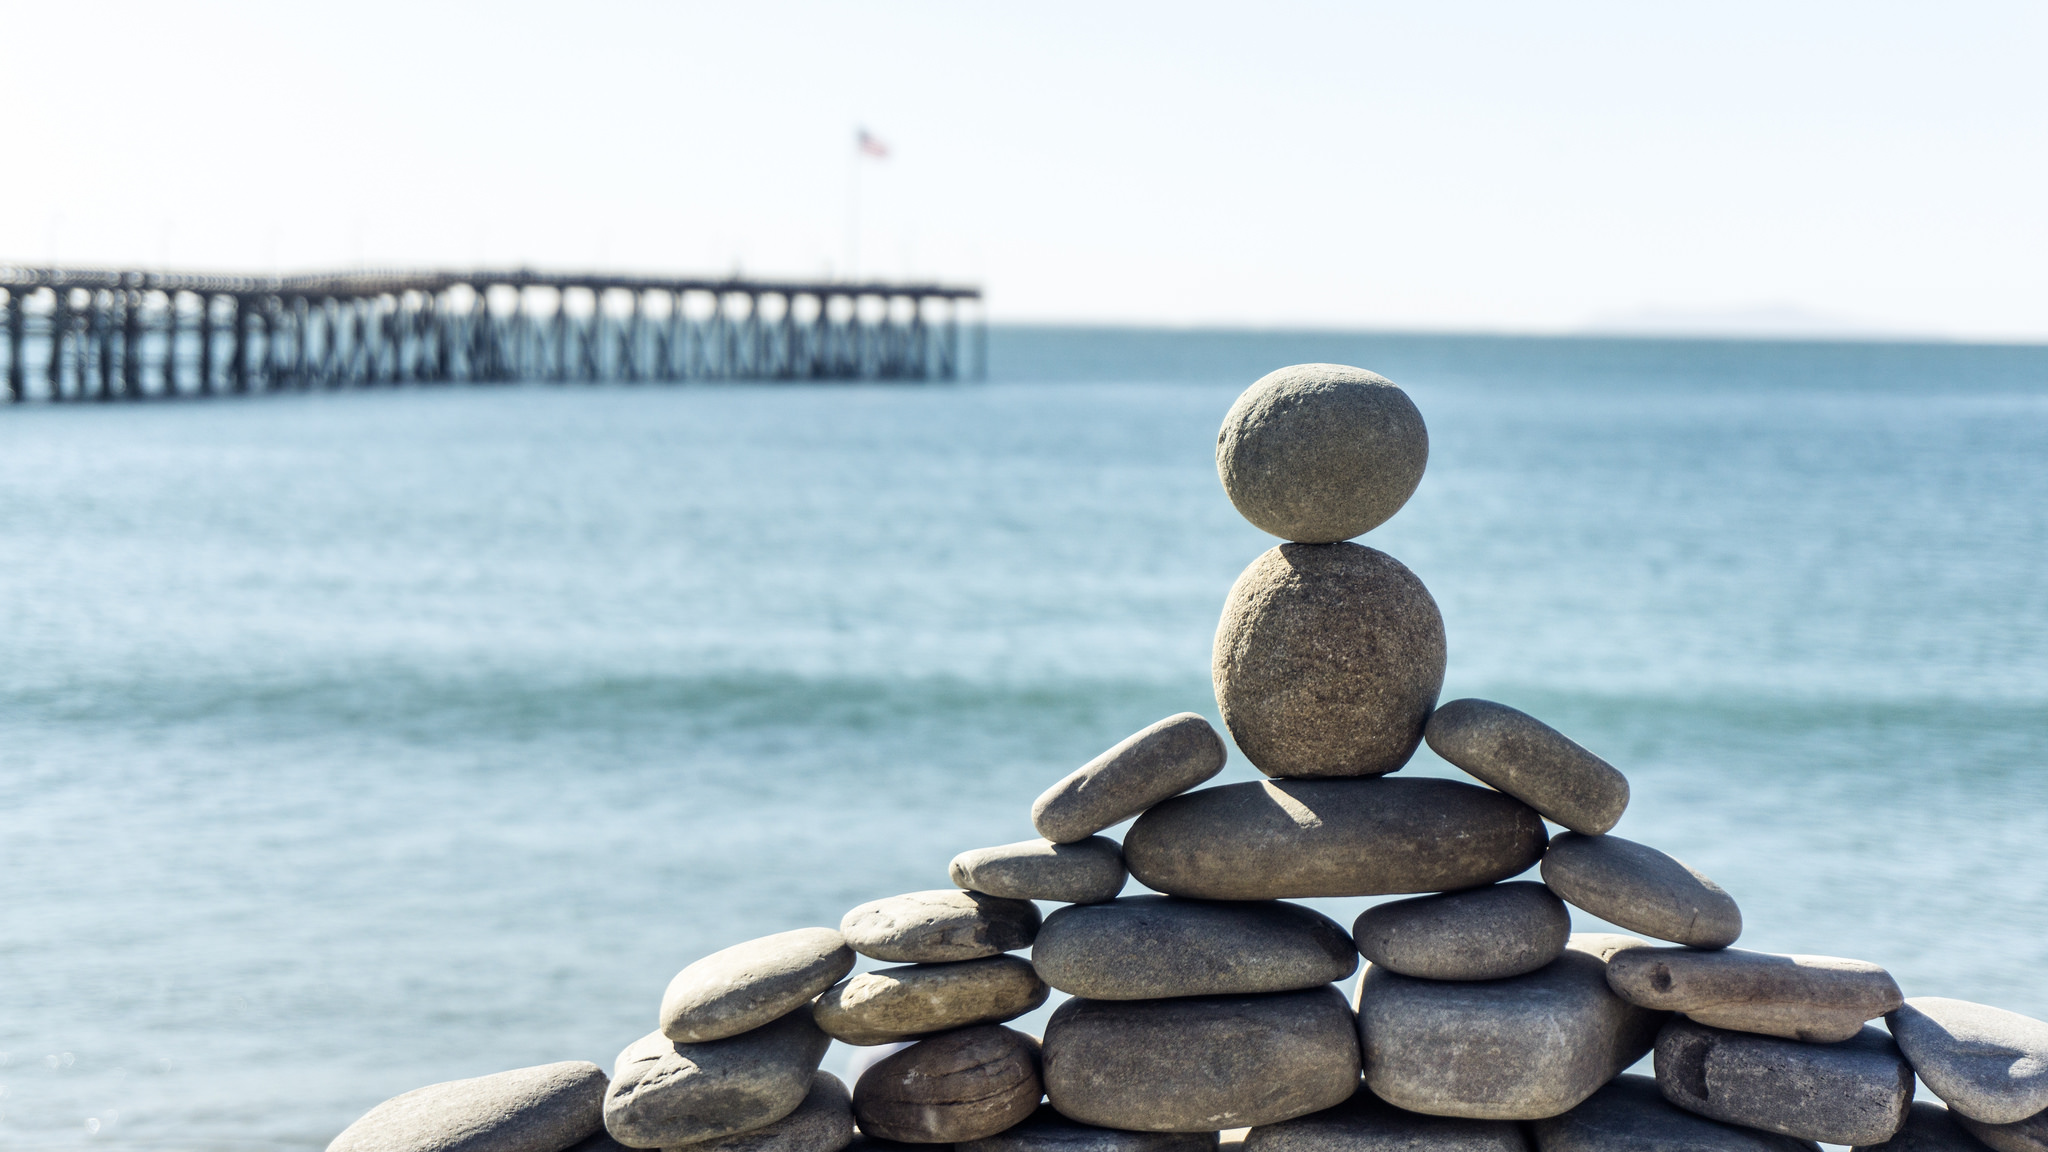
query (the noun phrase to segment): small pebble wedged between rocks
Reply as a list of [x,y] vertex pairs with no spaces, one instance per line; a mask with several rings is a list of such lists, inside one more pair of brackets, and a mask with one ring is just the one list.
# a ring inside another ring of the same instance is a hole
[[2015,1124],[2048,1110],[2048,1022],[1973,1002],[1941,997],[1914,997],[1886,1016],[1888,1026],[1919,1077],[1959,1115],[1987,1125]]
[[840,932],[854,950],[873,959],[899,963],[942,963],[990,956],[1030,946],[1040,923],[1039,913],[1029,901],[1001,898],[955,888],[911,893],[875,900],[850,910],[841,921]]
[[601,1128],[606,1079],[600,1066],[586,1061],[567,1061],[429,1085],[386,1100],[352,1123],[329,1143],[327,1152],[563,1152]]
[[757,1028],[796,1009],[847,974],[855,964],[855,956],[839,932],[826,928],[805,928],[767,936],[715,952],[685,967],[668,985],[660,1008],[660,1031],[674,1041],[692,1043],[721,1039]]
[[1626,778],[1610,764],[1542,722],[1518,710],[1489,701],[1466,698],[1443,704],[1431,715],[1424,732],[1428,744],[1439,756],[1484,782],[1523,801],[1553,822],[1586,835],[1605,834],[1618,822],[1631,796]]
[[1724,1124],[1681,1109],[1665,1100],[1650,1077],[1630,1074],[1620,1076],[1564,1115],[1535,1121],[1530,1128],[1538,1152],[1819,1152],[1819,1146],[1811,1141]]
[[1037,1041],[1025,1034],[997,1025],[982,1025],[939,1034],[922,1040],[874,1064],[861,1074],[854,1091],[854,1108],[862,1133],[887,1139],[920,1144],[969,1142],[1003,1131],[1031,1116],[1043,1094]]
[[1892,1138],[1880,1144],[1856,1146],[1853,1152],[1985,1152],[1986,1146],[1961,1125],[1960,1119],[1941,1105],[1917,1100],[1910,1106],[1903,1124]]
[[855,1132],[850,1093],[844,1083],[830,1073],[820,1071],[815,1074],[809,1091],[796,1109],[785,1117],[761,1128],[685,1146],[693,1152],[839,1152],[853,1141]]
[[993,1136],[958,1144],[958,1152],[1212,1152],[1218,1145],[1217,1132],[1188,1133],[1142,1132],[1102,1127],[1068,1119],[1049,1104],[1041,1104],[1026,1121]]
[[1866,1026],[1852,1039],[1830,1044],[1811,1044],[1775,1037],[1713,1028],[1679,1017],[1664,1025],[1655,1044],[1656,1082],[1666,1098],[1690,1111],[1722,1121],[1831,1144],[1854,1145],[1882,1143],[1892,1137],[1903,1122],[1914,1091],[1912,1071],[1884,1030]]
[[1252,1128],[1245,1136],[1242,1152],[1528,1152],[1521,1126],[1512,1122],[1430,1116],[1398,1109],[1377,1098],[1369,1089],[1361,1087],[1344,1104],[1291,1120]]
[[1218,774],[1228,755],[1221,737],[1203,717],[1186,711],[1166,718],[1129,736],[1047,789],[1034,802],[1031,815],[1034,827],[1045,839],[1057,843],[1073,843],[1138,814],[1153,804],[1198,785]]
[[1490,980],[1516,976],[1539,969],[1562,955],[1570,934],[1570,916],[1563,902],[1541,883],[1519,881],[1384,903],[1362,912],[1352,927],[1357,949],[1368,961],[1402,975],[1431,980]]
[[1731,948],[1707,951],[1684,948],[1646,948],[1620,955],[1608,966],[1609,983],[1620,996],[1646,1008],[1679,1012],[1699,1023],[1725,1029],[1769,1035],[1812,1043],[1835,1043],[1856,1036],[1867,1022],[1896,1009],[1904,1002],[1895,980],[1880,966],[1863,961],[1823,956],[1770,954]]
[[1610,835],[1589,836],[1567,831],[1553,838],[1542,859],[1541,874],[1545,884],[1570,904],[1629,931],[1692,947],[1709,949],[1729,946],[1739,937],[1742,926],[1740,910],[1730,896],[1706,876],[1654,848]]
[[898,966],[855,975],[825,991],[812,1006],[813,1018],[828,1035],[847,1044],[866,1046],[886,1044],[981,1023],[999,1023],[1027,1013],[1043,1004],[1050,992],[1029,961],[1014,956],[1002,955],[952,963]]
[[1498,792],[1455,781],[1430,778],[1375,778],[1335,780],[1276,780],[1212,787],[1179,796],[1150,808],[1127,832],[1123,853],[1133,876],[1156,891],[1187,897],[1230,900],[1377,895],[1455,890],[1499,881],[1526,870],[1544,851],[1543,821],[1527,806]]
[[1313,909],[1274,901],[1203,901],[1157,896],[1135,896],[1095,905],[1077,905],[1057,910],[1047,918],[1033,947],[1033,964],[1046,983],[1073,995],[1102,1000],[1139,1000],[1194,996],[1266,993],[1313,988],[1346,978],[1357,968],[1357,954],[1342,927]]
[[803,1102],[831,1040],[814,1024],[810,1012],[800,1009],[756,1030],[717,1041],[682,1045],[655,1031],[621,1051],[604,1104],[604,1126],[619,1143],[638,1148],[662,1148],[695,1143],[760,1128],[786,1116]]
[[1128,880],[1120,846],[1106,837],[1092,835],[1076,841],[1061,843],[1038,839],[962,852],[954,857],[949,866],[950,879],[957,887],[997,897],[1080,904],[1097,903],[1115,898]]
[[1955,1120],[1985,1145],[2001,1152],[2048,1152],[2048,1110],[2022,1120],[2008,1124],[1989,1124],[1958,1114],[1954,1115]]

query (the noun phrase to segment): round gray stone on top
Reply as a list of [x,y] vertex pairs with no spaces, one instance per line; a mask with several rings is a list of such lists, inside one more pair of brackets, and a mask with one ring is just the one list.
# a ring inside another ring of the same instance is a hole
[[1735,901],[1708,877],[1656,849],[1611,835],[1590,836],[1568,831],[1554,837],[1542,859],[1541,874],[1545,884],[1570,904],[1631,932],[1697,948],[1720,948],[1732,944],[1740,935],[1743,920]]
[[804,1011],[796,1011],[755,1030],[721,1040],[689,1044],[675,1042],[656,1031],[627,1046],[618,1057],[604,1103],[604,1126],[619,1143],[638,1148],[664,1148],[696,1143],[763,1127],[787,1116],[805,1101],[830,1040]]
[[861,1074],[854,1091],[854,1109],[863,1134],[913,1143],[954,1143],[992,1136],[1027,1119],[1043,1096],[1037,1042],[1028,1035],[997,1025],[982,1025],[939,1034],[920,1041],[874,1064]]
[[1061,843],[1038,839],[962,852],[953,858],[948,872],[957,887],[997,897],[1069,903],[1095,903],[1113,899],[1123,888],[1128,877],[1119,844],[1105,837],[1092,835],[1076,841]]
[[1571,830],[1592,836],[1609,832],[1623,814],[1630,796],[1627,779],[1607,762],[1540,721],[1512,707],[1470,697],[1443,704],[1431,716],[1424,731],[1428,745],[1444,759],[1486,783],[1522,800],[1548,819]]
[[1222,717],[1241,752],[1266,776],[1286,778],[1347,777],[1385,774],[1403,766],[1421,743],[1426,722],[1441,690],[1446,658],[1444,625],[1438,607],[1418,577],[1386,553],[1352,543],[1280,545],[1257,558],[1242,572],[1229,592],[1212,648],[1212,677]]
[[1445,891],[1492,883],[1525,871],[1544,851],[1544,828],[1534,811],[1499,792],[1456,781],[1428,778],[1255,781],[1197,790],[1153,806],[1131,826],[1123,847],[1132,876],[1156,891],[1193,898],[1237,900],[1376,895]]
[[1857,1146],[1853,1152],[1984,1152],[1987,1147],[1961,1125],[1960,1118],[1938,1104],[1918,1100],[1909,1107],[1904,1124],[1891,1139],[1880,1144]]
[[342,1131],[328,1144],[328,1152],[563,1152],[601,1128],[606,1079],[600,1066],[586,1061],[570,1061],[518,1069],[485,1076],[444,1082],[409,1091],[377,1105]]
[[1570,935],[1570,916],[1563,903],[1542,884],[1522,880],[1384,903],[1361,912],[1352,929],[1357,949],[1368,961],[1402,975],[1433,980],[1488,980],[1517,976],[1543,967],[1563,953]]
[[1049,1104],[1041,1104],[1027,1120],[993,1136],[958,1144],[958,1152],[1213,1152],[1219,1143],[1216,1132],[1186,1133],[1143,1132],[1101,1127],[1066,1118]]
[[1135,896],[1095,905],[1075,905],[1055,911],[1046,920],[1033,947],[1033,965],[1048,984],[1070,994],[1100,1000],[1132,1000],[1277,992],[1312,988],[1348,977],[1358,964],[1350,939],[1338,924],[1310,908],[1274,901],[1199,901],[1160,896]]
[[2015,1124],[2048,1109],[2048,1023],[2005,1010],[1961,1000],[1938,997],[1914,997],[1888,1015],[1887,1022],[1900,1047],[1922,1080],[1960,1116],[1989,1125]]
[[800,1007],[852,970],[856,958],[839,932],[826,928],[805,928],[771,935],[720,950],[687,966],[669,983],[660,1008],[660,1031],[672,1040],[692,1043],[722,1039],[759,1027]]
[[1731,948],[1707,951],[1685,948],[1645,948],[1618,957],[1608,967],[1608,982],[1620,996],[1644,1007],[1682,1013],[1697,1022],[1719,1028],[1764,1034],[1813,1043],[1835,1043],[1858,1035],[1866,1021],[1885,1015],[1904,1003],[1898,985],[1881,966],[1862,961],[1822,956],[1769,954]]
[[1815,1142],[1724,1124],[1686,1111],[1666,1101],[1650,1077],[1623,1074],[1563,1115],[1536,1121],[1530,1127],[1538,1152],[1820,1152]]
[[2044,1111],[2021,1121],[2000,1125],[1987,1124],[1956,1113],[1953,1119],[1985,1145],[2001,1152],[2048,1152],[2048,1111]]
[[1890,1139],[1903,1123],[1914,1092],[1913,1072],[1885,1031],[1867,1026],[1849,1040],[1828,1044],[1809,1044],[1777,1037],[1715,1029],[1678,1016],[1661,1029],[1655,1047],[1656,1081],[1667,1099],[1690,1111],[1721,1121],[1831,1144],[1851,1145],[1878,1144]]
[[794,1112],[766,1126],[745,1132],[688,1145],[692,1152],[839,1152],[853,1142],[855,1130],[850,1093],[844,1083],[830,1073],[815,1072],[810,1089]]
[[814,1019],[827,1034],[845,1043],[864,1046],[893,1043],[932,1033],[984,1023],[1000,1023],[1029,1012],[1043,1004],[1050,992],[1029,961],[1011,955],[939,964],[913,964],[854,975],[824,992],[811,1008]]
[[1225,764],[1227,752],[1220,736],[1199,714],[1184,712],[1160,720],[1126,738],[1048,788],[1032,805],[1033,826],[1048,840],[1059,843],[1077,842],[1135,815],[1155,803],[1193,787],[1215,776]]
[[1327,543],[1351,539],[1385,522],[1403,506],[1421,480],[1428,457],[1428,435],[1421,414],[1401,387],[1371,371],[1343,365],[1312,363],[1278,369],[1255,382],[1234,402],[1219,431],[1216,452],[1218,474],[1233,505],[1247,520],[1268,533],[1296,542]]
[[902,963],[943,963],[995,955],[1030,946],[1041,920],[1033,903],[953,889],[908,893],[865,903],[845,913],[839,930],[853,950],[874,959]]
[[1245,1136],[1242,1152],[1528,1152],[1521,1126],[1512,1122],[1431,1116],[1398,1109],[1376,1097],[1369,1089],[1360,1087],[1345,1104],[1295,1119],[1252,1128]]

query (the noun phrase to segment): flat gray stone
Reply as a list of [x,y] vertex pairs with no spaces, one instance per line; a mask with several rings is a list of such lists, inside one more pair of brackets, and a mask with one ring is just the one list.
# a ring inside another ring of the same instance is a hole
[[1913,1072],[1884,1030],[1866,1026],[1852,1039],[1830,1044],[1809,1044],[1777,1037],[1715,1029],[1678,1016],[1664,1026],[1655,1043],[1656,1081],[1668,1101],[1713,1119],[1820,1142],[1847,1145],[1878,1144],[1890,1139],[1903,1123],[1914,1092]]
[[1564,1115],[1536,1121],[1530,1128],[1539,1152],[1818,1152],[1818,1145],[1810,1141],[1723,1124],[1686,1111],[1667,1102],[1649,1077],[1623,1074]]
[[1034,1112],[1042,1095],[1037,1042],[1028,1035],[996,1025],[983,1025],[944,1033],[922,1040],[874,1064],[859,1077],[854,1094],[854,1107],[862,1133],[887,1139],[924,1144],[970,1141],[994,1135],[1022,1122]]
[[1207,1133],[1227,1128],[1274,1123],[1331,1107],[1349,1097],[1358,1083],[1358,1044],[1351,1014],[1336,989],[1327,986],[1303,992],[1143,1001],[1068,1000],[1055,1011],[1045,1030],[1044,1071],[1048,1099],[1062,1114],[1085,1123],[1128,1130]]
[[1822,956],[1770,954],[1729,948],[1707,951],[1683,948],[1645,948],[1619,956],[1609,966],[1607,979],[1617,994],[1643,1007],[1682,1013],[1694,1021],[1719,1028],[1777,1036],[1812,1043],[1835,1043],[1858,1035],[1866,1021],[1885,1015],[1904,1003],[1898,985],[1882,967],[1863,961]]
[[1347,978],[1357,967],[1357,954],[1341,926],[1310,908],[1273,901],[1200,901],[1158,896],[1136,896],[1096,905],[1074,905],[1048,916],[1033,947],[1033,964],[1046,983],[1073,995],[1100,1000],[1141,1000],[1194,996],[1252,994],[1313,988]]
[[1418,980],[1372,965],[1362,975],[1357,996],[1366,1083],[1380,1098],[1409,1111],[1477,1119],[1530,1120],[1558,1115],[1571,1109],[1649,1050],[1663,1015],[1631,1005],[1610,991],[1604,973],[1609,955],[1643,943],[1625,936],[1575,935],[1561,957],[1533,973],[1501,980],[1457,982]]
[[1235,900],[1376,895],[1455,890],[1499,881],[1526,870],[1543,853],[1544,828],[1534,811],[1500,792],[1434,777],[1373,779],[1263,781],[1202,789],[1160,803],[1141,816],[1125,837],[1125,858],[1133,876],[1156,891],[1195,898]]
[[752,1031],[721,1040],[688,1044],[675,1042],[656,1031],[626,1047],[618,1057],[603,1109],[605,1129],[619,1142],[635,1148],[662,1148],[695,1143],[764,1127],[790,1114],[805,1100],[830,1040],[814,1023],[809,1012],[799,1010]]
[[1064,844],[1040,839],[962,852],[952,859],[949,870],[952,881],[957,887],[997,897],[1067,903],[1095,903],[1114,899],[1128,879],[1119,844],[1106,837],[1092,836]]
[[899,966],[855,975],[825,991],[812,1006],[813,1018],[828,1035],[847,1044],[867,1046],[900,1042],[921,1035],[985,1023],[1000,1023],[1029,1012],[1043,1004],[1050,992],[1029,961],[1013,956],[1004,955],[951,963]]
[[1385,903],[1363,911],[1352,928],[1358,951],[1373,964],[1402,975],[1432,980],[1487,980],[1511,977],[1537,970],[1561,956],[1570,935],[1570,918],[1564,904],[1542,884],[1523,880]]
[[329,1143],[327,1152],[562,1152],[601,1128],[606,1079],[600,1066],[586,1061],[568,1061],[440,1083],[412,1090],[382,1102],[351,1124]]
[[758,1129],[688,1145],[692,1152],[839,1152],[853,1141],[855,1133],[850,1091],[838,1078],[821,1070],[814,1075],[810,1089],[796,1110],[779,1120]]
[[1904,1124],[1892,1138],[1884,1143],[1857,1147],[1854,1152],[1985,1152],[1986,1145],[1970,1134],[1949,1110],[1931,1102],[1915,1102],[1909,1107]]
[[1890,1030],[1920,1078],[1959,1115],[1989,1125],[2013,1124],[2048,1110],[2048,1023],[2005,1010],[1961,1000],[1937,997],[1914,997],[1886,1017]]
[[1237,579],[1228,596],[1212,649],[1212,676],[1222,716],[1240,751],[1267,776],[1293,778],[1370,776],[1394,771],[1406,763],[1420,744],[1426,722],[1441,690],[1446,656],[1444,625],[1438,608],[1421,581],[1400,562],[1382,552],[1356,544],[1283,544],[1256,558]]
[[1060,843],[1077,842],[1135,815],[1159,801],[1191,788],[1218,774],[1228,756],[1221,737],[1205,719],[1190,711],[1165,718],[1129,736],[1053,785],[1037,798],[1032,807],[1033,826],[1047,840]]
[[1486,783],[1523,801],[1549,820],[1576,832],[1594,836],[1608,832],[1624,813],[1630,794],[1626,778],[1607,762],[1540,721],[1520,711],[1498,703],[1467,698],[1441,705],[1430,717],[1424,733],[1429,746],[1444,759]]
[[1428,437],[1421,414],[1403,390],[1386,378],[1364,369],[1334,364],[1300,364],[1276,370],[1255,382],[1236,400],[1223,422],[1216,448],[1217,469],[1226,492],[1239,513],[1261,530],[1291,541],[1325,543],[1351,539],[1385,522],[1403,506],[1420,481],[1428,458]]
[[1371,1091],[1360,1087],[1344,1104],[1291,1120],[1252,1128],[1244,1137],[1243,1152],[1527,1152],[1528,1146],[1520,1125],[1511,1122],[1430,1116],[1401,1110],[1377,1098]]
[[940,963],[978,958],[1029,947],[1040,924],[1040,915],[1030,901],[1001,898],[968,891],[945,889],[910,893],[869,902],[847,912],[839,931],[855,951],[878,960],[902,963]]
[[2048,1110],[2015,1123],[1999,1125],[1987,1124],[1957,1113],[1953,1114],[1955,1121],[1984,1144],[2000,1152],[2048,1152]]
[[760,1027],[800,1007],[852,970],[856,957],[839,932],[826,928],[805,928],[771,935],[721,950],[686,966],[668,985],[660,1010],[660,1031],[670,1039],[690,1043],[721,1039]]
[[1710,879],[1681,862],[1653,848],[1610,835],[1590,836],[1566,831],[1552,839],[1542,861],[1541,875],[1545,883],[1568,903],[1631,932],[1697,948],[1719,948],[1734,943],[1742,929],[1741,913],[1734,900]]
[[1139,1132],[1090,1125],[1066,1118],[1049,1104],[1042,1104],[1026,1121],[993,1136],[960,1144],[958,1152],[1211,1152],[1219,1146],[1216,1132],[1188,1133]]

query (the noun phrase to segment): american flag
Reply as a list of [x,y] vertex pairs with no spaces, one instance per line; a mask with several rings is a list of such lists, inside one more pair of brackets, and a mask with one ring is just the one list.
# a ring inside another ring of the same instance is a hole
[[857,133],[857,148],[861,154],[879,159],[888,159],[891,150],[885,143],[862,127]]

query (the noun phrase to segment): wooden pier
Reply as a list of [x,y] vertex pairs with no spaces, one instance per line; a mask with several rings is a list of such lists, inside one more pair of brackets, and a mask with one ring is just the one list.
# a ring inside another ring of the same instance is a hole
[[[127,400],[399,385],[723,381],[945,381],[981,373],[986,363],[979,288],[926,283],[812,282],[507,272],[359,272],[271,277],[0,266],[0,400]],[[963,325],[974,347],[963,349]]]

